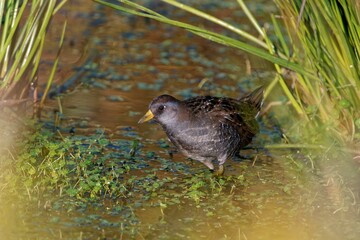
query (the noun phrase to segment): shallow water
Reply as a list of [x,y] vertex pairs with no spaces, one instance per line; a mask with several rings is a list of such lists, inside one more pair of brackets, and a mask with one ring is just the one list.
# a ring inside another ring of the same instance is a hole
[[[347,239],[357,239],[360,233],[359,208],[358,170],[355,165],[339,167],[337,162],[327,158],[319,161],[316,171],[310,167],[311,156],[306,156],[300,151],[273,151],[262,149],[263,145],[281,142],[281,134],[270,116],[260,118],[261,132],[254,140],[252,147],[241,152],[241,157],[227,162],[225,179],[214,179],[200,163],[188,160],[176,152],[171,156],[172,148],[164,147],[167,138],[159,126],[152,124],[137,125],[138,119],[144,114],[151,99],[162,93],[167,93],[183,98],[206,94],[235,97],[259,85],[268,83],[273,77],[270,64],[258,59],[194,36],[182,30],[132,16],[127,16],[81,0],[76,0],[63,10],[59,21],[66,17],[75,23],[68,26],[69,35],[57,83],[63,85],[65,80],[77,75],[76,82],[66,87],[67,94],[61,95],[62,121],[59,128],[65,136],[71,129],[79,136],[92,135],[101,128],[117,146],[119,140],[129,141],[140,140],[141,146],[134,159],[134,167],[126,174],[125,178],[135,177],[133,195],[114,199],[105,197],[89,203],[83,203],[74,199],[64,199],[53,196],[38,196],[26,203],[15,200],[5,203],[0,212],[2,239],[130,239]],[[240,22],[245,29],[252,29],[235,4],[226,3],[220,4],[210,1],[201,6],[220,17],[236,16],[231,20]],[[252,1],[250,5],[256,16],[265,16],[277,9],[264,1]],[[160,4],[152,4],[166,14],[193,22],[200,21]],[[59,101],[51,100],[43,121],[51,123],[53,109],[60,110]],[[120,146],[114,150],[109,148],[104,153],[123,154]],[[251,74],[245,72],[248,67],[245,60],[250,60]],[[142,191],[145,184],[149,184],[149,190]],[[44,72],[49,71],[49,66],[44,65]]]

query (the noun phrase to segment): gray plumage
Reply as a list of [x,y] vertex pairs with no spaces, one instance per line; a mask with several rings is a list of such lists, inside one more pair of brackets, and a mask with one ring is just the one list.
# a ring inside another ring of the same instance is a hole
[[[214,170],[213,160],[217,160],[223,172],[223,165],[227,159],[232,157],[241,150],[240,149],[249,144],[259,129],[256,118],[262,106],[264,89],[261,87],[255,90],[251,93],[239,99],[213,97],[211,96],[204,96],[196,97],[181,101],[169,95],[162,95],[154,99],[150,104],[149,109],[153,115],[154,119],[161,125],[170,140],[185,156],[201,162],[211,169]],[[142,118],[139,122],[144,122]]]

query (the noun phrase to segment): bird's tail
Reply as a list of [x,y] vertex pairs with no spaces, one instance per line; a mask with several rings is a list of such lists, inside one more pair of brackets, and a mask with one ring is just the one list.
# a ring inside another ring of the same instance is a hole
[[265,87],[261,86],[259,87],[250,93],[240,99],[240,101],[246,102],[250,103],[253,106],[259,111],[260,111],[264,101],[264,88]]

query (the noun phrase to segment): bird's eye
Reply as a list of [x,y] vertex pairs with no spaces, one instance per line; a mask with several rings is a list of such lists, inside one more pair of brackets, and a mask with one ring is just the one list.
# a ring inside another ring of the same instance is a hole
[[166,107],[164,105],[160,105],[158,108],[159,111],[163,111]]

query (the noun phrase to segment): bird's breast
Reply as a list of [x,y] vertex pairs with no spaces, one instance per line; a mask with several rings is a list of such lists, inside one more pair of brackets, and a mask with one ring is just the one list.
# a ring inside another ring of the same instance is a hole
[[167,128],[165,127],[164,129],[168,136],[175,146],[179,148],[183,153],[194,153],[206,156],[215,156],[219,155],[219,152],[228,151],[237,151],[240,141],[240,136],[236,130],[232,127],[228,125],[224,124],[220,122],[210,122],[202,121],[196,123],[195,125],[193,121],[191,124],[184,122],[180,124],[175,128],[173,127]]

